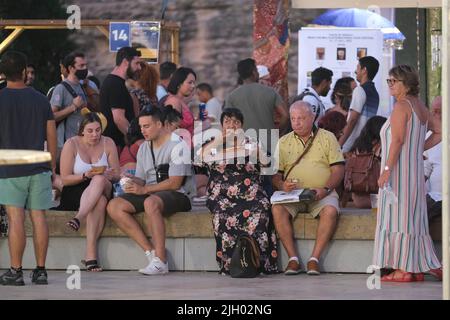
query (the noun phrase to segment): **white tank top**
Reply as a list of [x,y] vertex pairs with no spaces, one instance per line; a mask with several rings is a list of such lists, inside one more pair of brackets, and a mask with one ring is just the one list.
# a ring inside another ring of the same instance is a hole
[[108,167],[107,154],[106,156],[105,147],[105,140],[102,136],[103,142],[104,150],[100,159],[95,163],[89,164],[91,163],[87,163],[82,160],[78,151],[78,146],[76,142],[75,142],[77,150],[73,171],[74,174],[82,174],[92,169],[92,166],[104,166]]

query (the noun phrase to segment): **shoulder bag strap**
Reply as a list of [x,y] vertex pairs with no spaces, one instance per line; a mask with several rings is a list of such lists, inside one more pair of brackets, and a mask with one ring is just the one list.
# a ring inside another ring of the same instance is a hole
[[285,176],[283,180],[286,180],[290,173],[297,164],[298,166],[298,164],[307,153],[310,149],[317,135],[318,131],[318,129],[314,132],[313,136],[312,140],[311,140],[303,152],[290,168]]
[[156,172],[156,164],[154,152],[153,147],[153,141],[150,141],[151,152],[154,168]]
[[61,83],[72,96],[74,98],[76,98],[78,95],[72,87],[72,86],[65,81],[62,81]]

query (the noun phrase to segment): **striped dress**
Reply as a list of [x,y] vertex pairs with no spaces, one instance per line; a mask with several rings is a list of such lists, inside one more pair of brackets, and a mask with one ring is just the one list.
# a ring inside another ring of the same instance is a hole
[[[412,108],[412,115],[407,124],[405,141],[402,146],[398,162],[391,170],[389,183],[398,199],[397,203],[391,204],[387,201],[386,193],[380,189],[378,196],[378,208],[373,259],[373,265],[383,268],[392,268],[415,273],[424,272],[440,267],[441,265],[435,253],[433,242],[429,234],[429,230],[427,214],[423,156],[425,138],[427,130],[427,124],[422,124]],[[380,134],[382,146],[382,152],[381,171],[385,166],[388,158],[390,145],[392,139],[390,117],[381,129]]]

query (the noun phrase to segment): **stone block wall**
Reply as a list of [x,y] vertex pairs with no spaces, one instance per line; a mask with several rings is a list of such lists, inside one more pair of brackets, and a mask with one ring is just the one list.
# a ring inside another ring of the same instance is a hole
[[[198,76],[198,82],[208,82],[215,88],[216,94],[222,100],[235,86],[237,79],[236,65],[239,60],[252,55],[253,11],[253,0],[170,0],[165,16],[166,20],[177,22],[181,24],[180,40],[180,64],[194,68]],[[67,5],[75,4],[80,6],[82,19],[112,19],[145,20],[159,19],[161,15],[162,0],[96,1],[88,0],[64,0]],[[85,29],[74,32],[72,36],[81,50],[87,54],[89,66],[101,80],[110,72],[114,65],[114,54],[110,53],[107,40],[97,29]],[[300,10],[290,8],[291,47],[289,54],[289,89],[290,95],[295,94],[297,89],[297,60],[298,29],[308,23],[324,10]]]

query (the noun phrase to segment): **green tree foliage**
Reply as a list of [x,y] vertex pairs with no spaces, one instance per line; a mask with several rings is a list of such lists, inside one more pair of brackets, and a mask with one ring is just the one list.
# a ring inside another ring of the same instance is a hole
[[[69,40],[69,36],[73,31],[66,29],[56,29],[54,30],[26,30],[9,46],[7,50],[15,50],[20,51],[26,54],[28,58],[28,63],[33,63],[36,67],[36,79],[34,83],[34,87],[39,90],[46,93],[50,87],[61,81],[59,62],[64,55],[74,50],[75,46],[73,42]],[[28,19],[41,19],[45,20],[54,19],[66,19],[70,16],[66,12],[67,7],[61,0],[0,0],[0,19],[15,19],[19,20]],[[10,34],[11,30],[0,30],[0,39],[2,40]]]

